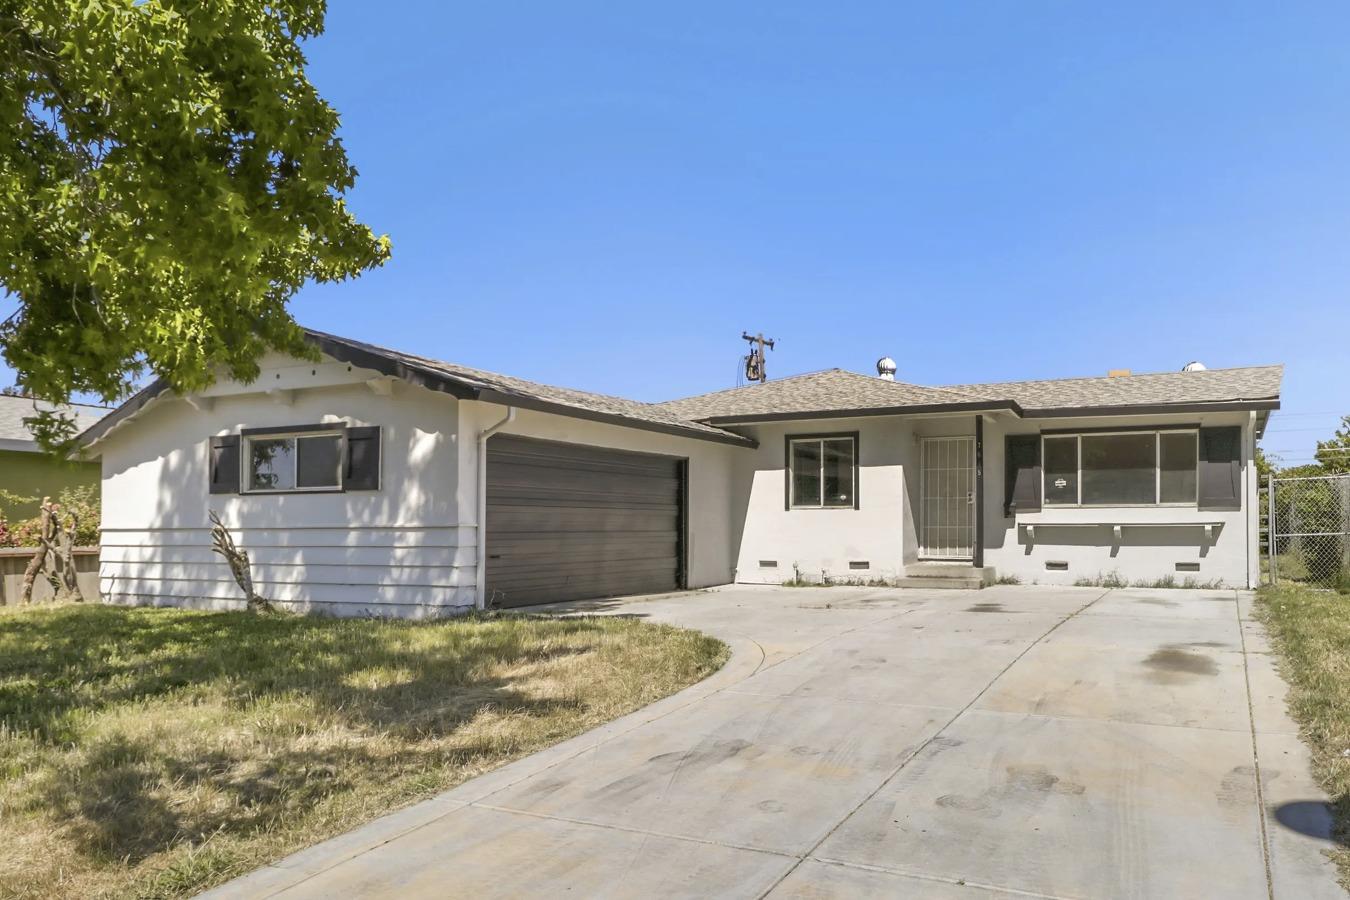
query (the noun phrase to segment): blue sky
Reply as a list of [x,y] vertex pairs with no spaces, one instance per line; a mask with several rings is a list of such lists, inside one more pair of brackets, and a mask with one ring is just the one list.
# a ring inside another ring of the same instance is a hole
[[313,81],[342,114],[344,142],[362,175],[350,201],[361,218],[393,239],[393,261],[353,283],[307,288],[294,303],[300,321],[325,330],[551,383],[657,401],[734,385],[742,329],[761,330],[781,341],[768,360],[771,377],[837,366],[867,372],[883,353],[898,360],[900,379],[932,384],[1176,369],[1195,358],[1212,367],[1286,362],[1285,405],[1265,443],[1297,461],[1350,405],[1344,361],[1350,324],[1350,56],[1345,47],[1350,11],[1344,4],[820,3],[410,3],[382,5],[331,0],[327,33],[308,45]]

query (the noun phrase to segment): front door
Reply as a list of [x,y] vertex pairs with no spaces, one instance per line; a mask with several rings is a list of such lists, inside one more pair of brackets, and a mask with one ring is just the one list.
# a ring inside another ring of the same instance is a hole
[[926,438],[921,441],[920,490],[920,556],[929,559],[954,560],[973,560],[975,523],[975,438],[971,436]]

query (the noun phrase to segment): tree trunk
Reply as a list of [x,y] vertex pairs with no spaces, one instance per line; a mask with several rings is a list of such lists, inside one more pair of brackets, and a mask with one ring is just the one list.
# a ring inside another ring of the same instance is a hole
[[215,511],[211,509],[209,516],[211,522],[212,550],[224,558],[234,579],[245,595],[248,610],[254,612],[274,612],[271,602],[257,593],[251,577],[250,562],[246,551],[239,550],[232,537]]
[[31,605],[33,592],[37,577],[44,569],[49,548],[48,539],[48,534],[51,524],[50,498],[44,496],[41,506],[41,515],[39,527],[39,545],[35,553],[25,570],[22,584],[21,601],[23,605]]

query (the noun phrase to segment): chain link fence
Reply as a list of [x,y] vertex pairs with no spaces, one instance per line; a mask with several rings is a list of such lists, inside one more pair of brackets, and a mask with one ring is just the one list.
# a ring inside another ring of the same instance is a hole
[[1332,588],[1350,588],[1350,475],[1271,478],[1262,499],[1266,518],[1266,543],[1268,575],[1272,583],[1297,582]]

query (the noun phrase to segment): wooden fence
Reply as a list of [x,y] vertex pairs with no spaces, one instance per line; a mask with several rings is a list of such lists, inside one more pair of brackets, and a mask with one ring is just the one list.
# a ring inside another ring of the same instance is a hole
[[[21,599],[23,574],[35,552],[35,548],[0,548],[0,605],[15,605]],[[99,547],[94,547],[75,548],[73,552],[78,581],[86,600],[93,602],[99,600]],[[39,577],[33,595],[33,602],[43,602],[51,599],[52,591],[45,578]]]

